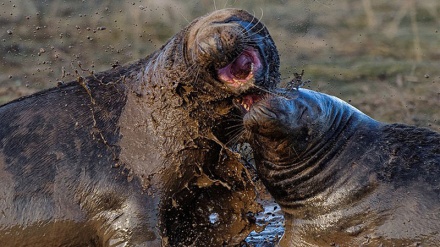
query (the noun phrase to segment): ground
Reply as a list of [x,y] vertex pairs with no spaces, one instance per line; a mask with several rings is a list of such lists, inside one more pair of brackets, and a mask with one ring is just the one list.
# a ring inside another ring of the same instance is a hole
[[45,88],[55,86],[57,82],[74,80],[77,76],[108,69],[115,63],[123,64],[144,57],[162,45],[170,37],[193,19],[216,8],[231,7],[247,9],[267,25],[280,51],[283,82],[289,81],[295,72],[305,71],[304,78],[311,81],[307,87],[340,97],[376,119],[388,122],[400,122],[428,127],[440,132],[440,7],[440,2],[433,0],[420,1],[406,0],[395,2],[383,0],[303,1],[194,1],[131,1],[108,4],[101,1],[66,2],[58,0],[34,2],[16,2],[2,0],[0,14],[0,49],[1,53],[0,68],[0,104]]

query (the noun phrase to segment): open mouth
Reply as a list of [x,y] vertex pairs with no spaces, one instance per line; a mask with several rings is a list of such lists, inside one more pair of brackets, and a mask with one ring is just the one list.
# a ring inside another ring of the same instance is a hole
[[235,98],[234,103],[244,112],[248,112],[251,108],[253,104],[259,101],[264,97],[265,93],[257,88],[255,84],[255,77],[257,72],[263,67],[259,53],[255,48],[248,47],[231,63],[217,71],[218,77],[226,86],[233,90],[241,93],[240,97]]
[[256,103],[260,101],[265,97],[266,97],[266,94],[256,92],[258,93],[252,93],[246,94],[239,98],[236,98],[235,101],[236,105],[238,105],[241,109],[243,111],[246,113],[250,111],[251,107]]
[[242,52],[235,60],[226,66],[222,68],[217,71],[218,77],[225,85],[233,89],[239,89],[240,91],[244,91],[254,85],[256,72],[262,68],[261,58],[257,50],[251,47],[249,47]]

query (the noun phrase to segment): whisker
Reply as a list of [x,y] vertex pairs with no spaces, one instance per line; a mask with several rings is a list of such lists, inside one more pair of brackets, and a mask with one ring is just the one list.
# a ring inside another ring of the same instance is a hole
[[239,119],[228,119],[224,120],[225,123],[232,122],[241,122],[244,120],[241,118]]
[[189,76],[186,76],[189,78],[193,75],[191,74],[195,74],[195,72],[194,72],[196,67],[197,67],[199,66],[195,63],[191,65],[190,65],[186,71],[185,70],[184,74]]
[[[250,28],[248,32],[251,31],[252,31],[252,34],[250,35],[248,35],[248,37],[252,37],[254,35],[258,34],[263,30],[265,29],[265,25],[264,24],[263,26],[262,21],[264,14],[264,12],[262,8],[260,8],[261,12],[261,17],[257,19],[258,21],[251,27],[253,28]],[[261,28],[257,31],[255,31],[251,30],[259,25],[260,23],[261,25],[262,23]],[[255,12],[253,12],[253,13],[255,17]]]
[[191,22],[187,19],[179,8],[177,8],[177,10],[179,13],[185,20],[189,25],[190,23]]
[[227,0],[226,0],[224,5],[223,8],[227,8],[226,7],[229,1]]
[[243,138],[244,128],[238,128],[237,130],[233,131],[232,131],[228,134],[233,136],[225,143],[226,146],[237,145],[238,141]]
[[[255,27],[259,24],[260,24],[262,19],[264,15],[264,12],[262,8],[260,8],[261,12],[261,16],[262,17],[258,18],[257,24],[256,22],[254,26]],[[258,33],[262,30],[260,30],[256,33]],[[262,25],[263,27],[264,29],[264,25]]]
[[252,85],[256,88],[262,91],[275,96],[284,97],[286,99],[292,99],[290,98],[289,98],[282,94],[277,92],[274,92],[264,88],[257,85]]
[[[261,41],[266,39],[271,35],[267,34],[264,36],[257,37],[256,34],[254,34],[248,37],[249,39],[250,37],[249,41],[253,42],[257,41]],[[260,31],[263,30],[262,28]]]
[[225,127],[226,130],[238,128],[236,127],[243,127],[243,123],[239,123],[241,124],[230,125],[232,126]]
[[[290,153],[290,150],[294,150],[293,151],[295,154],[297,159],[300,159],[300,156],[299,155],[293,146],[294,145],[291,145],[291,149],[289,150]],[[290,157],[290,154],[289,155]]]
[[244,139],[243,139],[244,137],[243,136],[244,130],[242,130],[232,139],[231,139],[230,143],[227,145],[236,145],[240,143],[241,141],[242,143]]
[[[242,33],[248,37],[249,37],[253,35],[257,34],[262,30],[264,29],[264,25],[262,25],[262,29],[261,29],[256,32],[253,31],[252,29],[253,29],[258,25],[260,24],[263,17],[263,11],[260,7],[262,13],[260,18],[259,19],[255,17],[256,15],[254,10],[253,13],[253,18],[249,24],[249,25],[245,27],[244,31],[246,32]],[[256,19],[257,19],[257,22],[255,23],[252,22]],[[252,30],[252,35],[249,35],[249,31],[250,33]],[[251,24],[252,26],[249,29],[249,27]]]
[[187,68],[183,74],[185,75],[185,78],[190,79],[195,78],[194,75],[196,75],[196,72],[199,71],[199,67],[198,64],[194,63],[192,64]]
[[194,83],[197,85],[199,74],[201,69],[199,68],[201,67],[199,67],[196,74],[195,78]]
[[268,34],[263,37],[253,38],[254,37],[257,35],[259,35],[260,32],[265,29],[265,27],[263,24],[262,26],[258,31],[254,32],[250,35],[247,37],[252,39],[250,40],[255,40],[259,38],[262,39],[263,39],[267,38],[269,34]]
[[242,125],[240,126],[234,126],[236,127],[232,129],[226,133],[226,136],[234,136],[238,133],[244,130],[244,126]]
[[253,25],[253,21],[255,20],[255,14],[253,14],[252,17],[252,19],[247,26],[245,26],[243,31],[242,34],[246,35],[246,33],[250,31],[252,28],[252,27],[248,30],[249,27]]
[[[286,88],[287,90],[287,92],[282,92],[270,91],[270,90],[254,84],[253,86],[258,89],[271,95],[282,97],[288,100],[291,100],[297,98],[297,95],[299,91],[295,88]],[[291,92],[294,91],[294,95],[287,95],[288,92]]]
[[253,23],[256,18],[255,16],[255,12],[253,12],[251,21],[250,21],[248,25],[245,26],[241,33],[244,37],[250,36],[249,34],[255,26],[256,25],[261,22],[258,20],[255,25],[254,23]]

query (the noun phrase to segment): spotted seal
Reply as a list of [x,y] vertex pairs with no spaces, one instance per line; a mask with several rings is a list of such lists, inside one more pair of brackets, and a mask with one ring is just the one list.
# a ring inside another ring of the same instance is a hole
[[0,212],[0,243],[6,246],[215,246],[239,244],[256,227],[254,215],[261,208],[255,201],[254,187],[238,156],[222,144],[228,138],[223,129],[232,123],[225,120],[238,113],[232,101],[241,95],[271,89],[279,80],[279,60],[275,45],[266,28],[259,20],[243,10],[223,9],[208,14],[195,20],[174,36],[161,48],[147,57],[136,62],[91,75],[8,103],[0,107]]
[[243,103],[249,110],[243,119],[248,139],[253,149],[258,174],[285,214],[286,233],[280,243],[282,246],[437,246],[440,240],[440,134],[429,129],[399,124],[386,124],[373,119],[338,98],[306,89],[300,89],[287,92],[280,90],[280,96],[250,97],[244,99]]

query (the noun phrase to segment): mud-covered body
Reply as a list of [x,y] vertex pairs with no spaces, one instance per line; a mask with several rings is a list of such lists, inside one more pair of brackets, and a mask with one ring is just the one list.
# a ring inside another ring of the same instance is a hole
[[[93,245],[113,239],[125,238],[117,233],[119,227],[128,229],[138,225],[153,223],[145,229],[152,231],[155,219],[138,222],[125,212],[132,205],[154,205],[153,200],[142,196],[139,181],[129,183],[123,173],[123,167],[116,168],[120,149],[113,145],[119,140],[118,121],[126,100],[125,91],[118,93],[118,88],[105,86],[110,90],[93,91],[99,95],[92,106],[90,97],[84,89],[76,83],[49,90],[8,104],[0,108],[0,132],[1,198],[0,209],[3,213],[1,219],[0,244],[7,246],[20,246],[49,245],[56,246]],[[155,233],[145,234],[148,230],[137,233],[144,241],[156,239]],[[148,216],[147,207],[138,209]],[[105,239],[97,239],[98,234]]]
[[385,124],[372,119],[346,103],[334,97],[304,89],[291,93],[290,99],[279,97],[269,97],[255,104],[247,115],[244,120],[254,152],[258,173],[268,189],[284,212],[286,231],[281,242],[281,246],[327,246],[331,245],[346,246],[419,246],[436,246],[440,240],[440,134],[428,129],[400,124]]
[[[214,246],[239,244],[256,226],[252,216],[259,210],[253,185],[238,156],[225,147],[221,141],[226,138],[219,128],[228,125],[223,122],[235,111],[232,100],[255,86],[266,88],[274,86],[279,79],[277,50],[267,31],[259,21],[244,11],[229,9],[214,12],[196,20],[168,41],[161,49],[136,63],[89,76],[9,103],[0,107],[0,208],[0,243],[5,246],[174,246],[182,245]],[[198,39],[192,40],[194,32]]]

